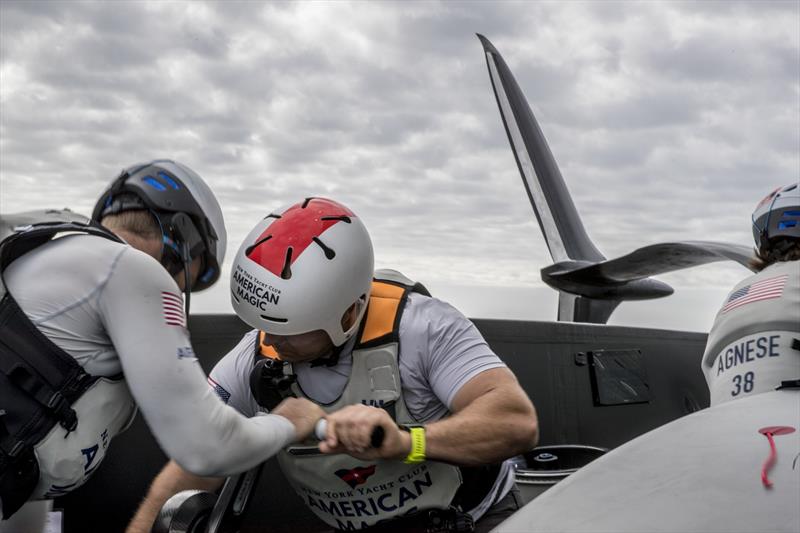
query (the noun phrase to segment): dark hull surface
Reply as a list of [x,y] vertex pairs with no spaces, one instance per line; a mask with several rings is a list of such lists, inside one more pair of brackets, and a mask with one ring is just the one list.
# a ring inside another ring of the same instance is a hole
[[[613,448],[643,433],[700,408],[708,407],[708,391],[699,365],[706,338],[706,334],[601,325],[475,319],[476,324],[494,350],[515,373],[537,408],[541,429],[540,445],[577,444]],[[64,509],[64,533],[122,531],[146,492],[150,482],[166,461],[141,417],[137,419],[128,431],[115,439],[101,468],[87,484],[56,503]],[[272,459],[265,468],[242,531],[315,531],[322,527],[291,489]],[[190,318],[193,346],[207,373],[249,328],[232,315],[203,315]],[[627,384],[622,388],[613,385],[621,380]]]

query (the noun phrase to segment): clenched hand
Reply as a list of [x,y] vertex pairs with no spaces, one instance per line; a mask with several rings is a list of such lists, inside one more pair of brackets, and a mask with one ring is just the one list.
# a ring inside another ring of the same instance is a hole
[[286,398],[270,413],[285,417],[294,425],[296,433],[296,442],[302,441],[308,438],[311,434],[317,421],[325,415],[324,411],[316,404],[306,399],[292,398]]
[[[345,453],[362,460],[386,459],[403,460],[411,450],[411,441],[408,433],[399,429],[389,414],[383,409],[358,404],[349,406],[327,415],[327,429],[325,439],[319,446],[321,452],[326,454]],[[378,448],[371,447],[372,433],[377,426],[383,428],[384,434],[382,445]]]

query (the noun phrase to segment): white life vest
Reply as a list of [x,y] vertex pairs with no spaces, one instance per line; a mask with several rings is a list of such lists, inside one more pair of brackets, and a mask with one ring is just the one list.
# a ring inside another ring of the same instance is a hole
[[137,411],[136,405],[124,379],[112,379],[101,377],[72,405],[80,421],[76,429],[66,436],[63,428],[55,424],[43,440],[33,447],[40,469],[39,481],[30,499],[49,499],[63,495],[83,485],[91,476],[104,459],[111,439],[126,430],[132,422]]
[[800,261],[776,263],[739,283],[728,296],[725,303],[718,313],[708,339],[702,366],[709,387],[711,405],[774,390],[785,381],[800,379]]
[[[305,503],[321,519],[337,529],[360,529],[425,509],[444,509],[451,505],[462,482],[461,471],[458,467],[435,461],[412,464],[386,460],[362,461],[346,454],[320,455],[316,441],[304,445],[289,446],[278,454],[278,461],[285,475]],[[403,399],[398,359],[399,349],[398,326],[407,295],[412,288],[409,284],[384,280],[374,280],[369,304],[357,344],[352,351],[352,368],[350,378],[340,397],[332,403],[320,406],[328,413],[346,406],[360,403],[384,408],[393,413],[397,424],[417,424],[410,414]],[[261,354],[270,357],[278,357],[273,348],[262,343],[260,347]],[[296,397],[307,397],[296,382],[292,387]]]
[[0,217],[0,407],[0,496],[3,517],[8,518],[27,500],[53,497],[65,494],[83,484],[101,462],[111,438],[129,426],[136,412],[135,403],[121,375],[116,379],[88,375],[72,357],[41,333],[25,314],[5,287],[2,270],[19,257],[62,234],[83,233],[120,241],[111,232],[68,210],[46,210]]

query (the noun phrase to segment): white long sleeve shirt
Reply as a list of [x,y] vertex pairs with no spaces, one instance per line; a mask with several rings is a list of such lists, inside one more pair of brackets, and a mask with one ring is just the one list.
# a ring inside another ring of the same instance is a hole
[[[225,476],[248,469],[264,461],[294,439],[294,426],[282,416],[268,415],[247,418],[222,402],[208,387],[205,374],[193,353],[183,313],[181,295],[175,282],[155,259],[127,245],[90,235],[69,235],[50,242],[17,259],[5,271],[6,285],[24,312],[49,339],[73,357],[90,374],[103,377],[74,404],[79,417],[78,429],[65,437],[66,430],[57,425],[35,449],[42,473],[33,498],[45,498],[65,493],[83,484],[103,459],[110,439],[125,428],[135,412],[134,401],[164,452],[187,470],[198,475]],[[107,380],[122,373],[124,380]]]

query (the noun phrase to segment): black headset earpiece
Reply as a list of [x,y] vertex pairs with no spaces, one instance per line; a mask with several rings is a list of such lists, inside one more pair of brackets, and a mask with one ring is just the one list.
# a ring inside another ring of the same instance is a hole
[[172,250],[176,252],[181,262],[184,275],[184,286],[186,314],[188,317],[190,304],[191,283],[190,264],[195,258],[202,258],[206,247],[201,235],[191,218],[185,213],[179,212],[161,218],[161,223],[177,249]]
[[184,263],[190,263],[194,259],[201,256],[205,249],[205,245],[200,233],[191,219],[186,213],[176,213],[161,222],[165,224],[167,230],[178,245],[180,251],[181,259]]

